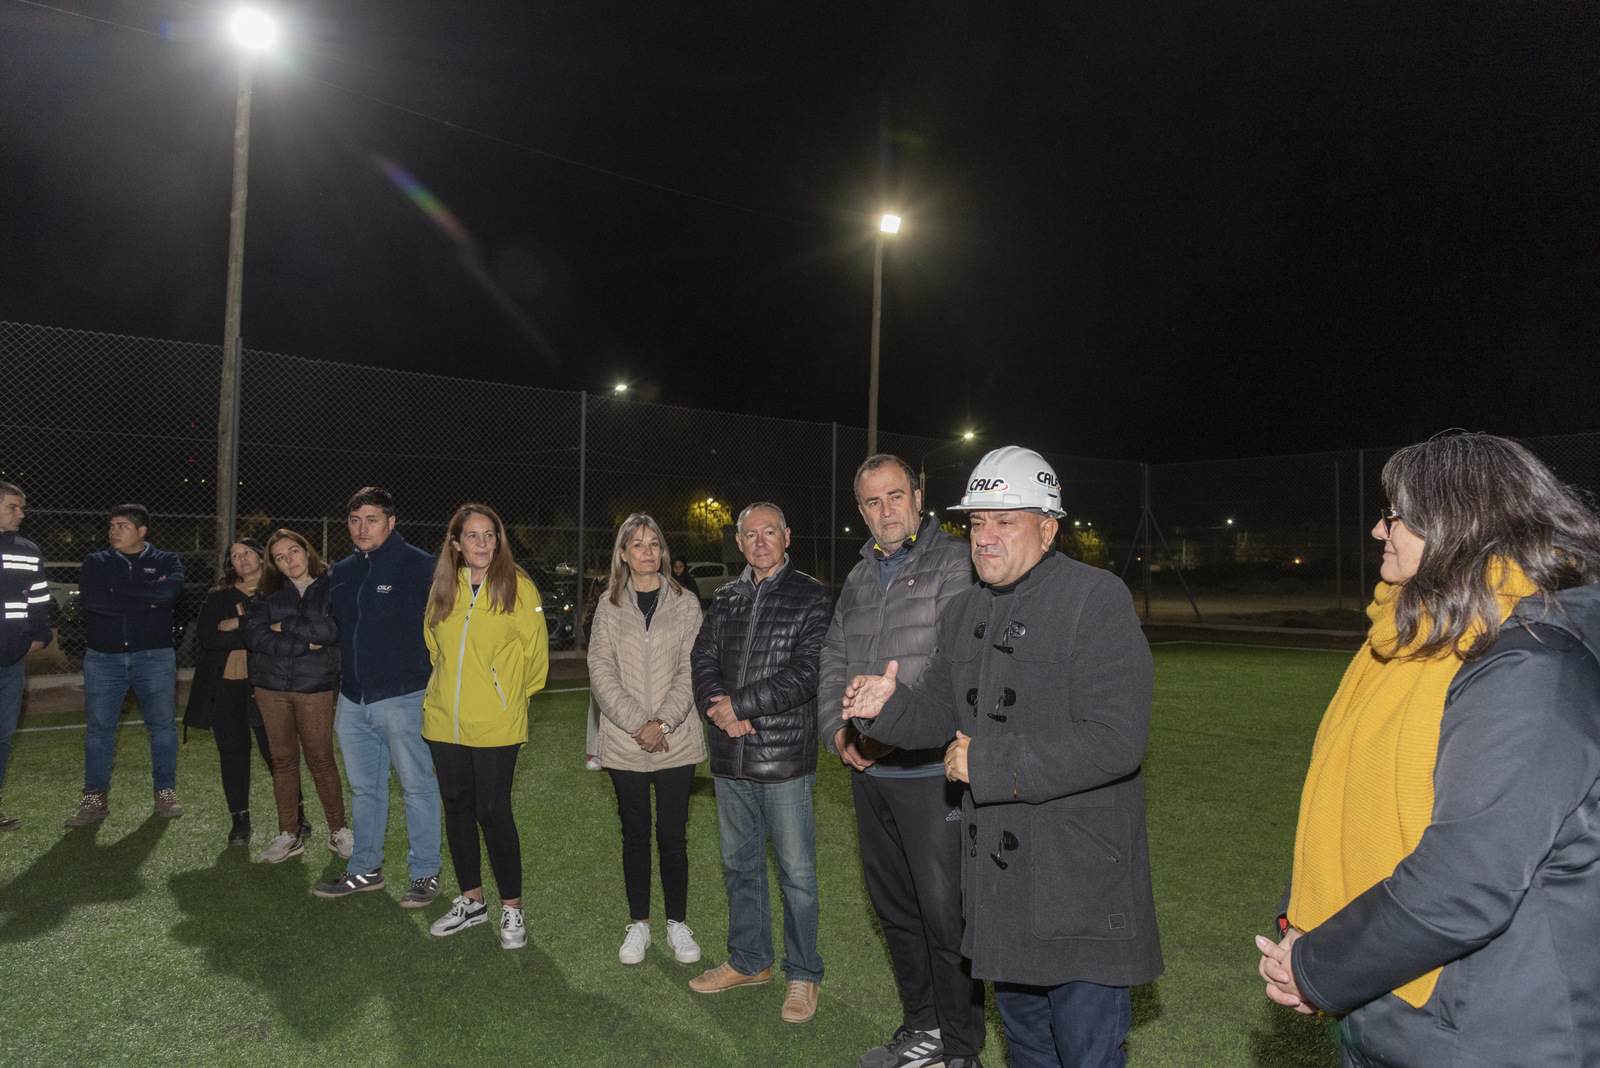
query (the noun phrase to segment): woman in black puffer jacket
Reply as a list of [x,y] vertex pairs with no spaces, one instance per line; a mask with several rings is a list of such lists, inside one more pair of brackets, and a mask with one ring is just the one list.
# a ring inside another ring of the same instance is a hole
[[334,761],[332,735],[339,668],[338,627],[329,607],[330,579],[318,554],[300,534],[280,528],[267,539],[267,565],[258,596],[245,620],[246,644],[251,652],[250,675],[270,741],[279,830],[260,860],[273,864],[304,851],[304,839],[297,812],[301,747],[328,822],[330,850],[348,859],[353,850],[353,836],[347,824],[341,780]]

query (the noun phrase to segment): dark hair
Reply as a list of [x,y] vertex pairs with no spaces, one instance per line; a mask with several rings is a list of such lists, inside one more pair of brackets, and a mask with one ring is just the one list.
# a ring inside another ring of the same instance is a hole
[[859,488],[860,480],[867,474],[885,466],[896,465],[905,473],[910,491],[915,492],[919,489],[919,478],[917,473],[908,462],[894,454],[879,453],[867,457],[858,468],[852,482],[852,487],[858,506],[863,504]]
[[23,490],[18,486],[11,482],[0,480],[0,498],[7,496],[16,496],[25,500],[26,496]]
[[125,503],[112,508],[107,517],[108,522],[117,518],[125,518],[132,522],[138,527],[148,528],[150,524],[150,515],[148,510],[145,506],[135,503]]
[[352,495],[347,505],[346,514],[351,514],[364,507],[371,506],[380,509],[386,517],[393,517],[395,513],[395,499],[389,491],[377,486],[365,486]]
[[621,590],[629,579],[629,569],[623,558],[623,549],[638,528],[645,528],[655,535],[660,544],[660,564],[659,573],[668,590],[675,595],[683,593],[683,587],[672,573],[672,558],[662,528],[649,514],[635,513],[626,518],[620,526],[615,539],[610,572],[607,588],[608,597],[613,605],[621,606]]
[[[1383,467],[1382,483],[1403,524],[1425,542],[1417,570],[1401,587],[1396,610],[1398,648],[1423,640],[1409,655],[1420,660],[1452,651],[1464,661],[1479,659],[1493,647],[1501,613],[1490,580],[1490,565],[1496,557],[1515,562],[1544,597],[1546,609],[1560,609],[1551,596],[1557,591],[1600,581],[1600,521],[1588,504],[1521,443],[1490,435],[1458,432],[1441,435],[1396,452]],[[1457,651],[1458,643],[1475,631],[1477,635],[1466,649]]]
[[450,616],[456,604],[459,571],[462,566],[462,555],[457,547],[466,520],[476,514],[490,519],[496,538],[495,551],[484,578],[490,611],[509,613],[516,609],[518,577],[527,574],[513,561],[503,522],[496,512],[485,504],[469,503],[461,506],[452,516],[436,562],[426,617],[428,627],[437,626]]
[[241,579],[232,563],[231,550],[234,545],[243,545],[257,554],[263,562],[263,578],[265,577],[266,551],[260,542],[251,537],[238,537],[229,543],[228,551],[225,553],[216,588],[220,590],[227,589],[237,584]]
[[277,541],[288,540],[297,544],[305,551],[308,562],[308,576],[314,579],[322,574],[326,568],[318,553],[306,538],[296,532],[281,527],[273,532],[265,539],[266,551],[263,555],[264,565],[263,576],[258,588],[261,597],[269,596],[283,587],[286,578],[271,560],[271,548]]

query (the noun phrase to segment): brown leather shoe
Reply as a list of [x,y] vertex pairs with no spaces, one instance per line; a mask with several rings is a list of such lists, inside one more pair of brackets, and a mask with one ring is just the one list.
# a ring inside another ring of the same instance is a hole
[[781,1012],[782,1020],[789,1023],[802,1023],[810,1020],[816,1012],[819,994],[819,984],[806,981],[788,981],[786,989],[786,993]]
[[717,993],[737,987],[766,984],[771,978],[771,966],[754,975],[746,975],[736,971],[726,962],[704,972],[689,983],[692,990],[702,993]]

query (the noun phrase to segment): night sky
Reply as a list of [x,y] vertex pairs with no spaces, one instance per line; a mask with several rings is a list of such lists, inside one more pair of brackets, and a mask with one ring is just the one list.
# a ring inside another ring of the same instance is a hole
[[[368,0],[283,5],[284,46],[256,69],[243,323],[247,348],[568,389],[604,390],[624,378],[646,399],[865,426],[874,222],[884,204],[907,219],[886,253],[882,426],[943,437],[965,430],[1077,455],[1166,460],[1400,444],[1453,425],[1525,436],[1599,429],[1600,6],[1569,3],[803,3],[637,0],[576,3]],[[236,67],[217,30],[228,7],[206,3],[0,0],[0,319],[217,343],[221,342]],[[395,181],[403,169],[465,229],[456,240]],[[887,100],[887,197],[878,191]]]

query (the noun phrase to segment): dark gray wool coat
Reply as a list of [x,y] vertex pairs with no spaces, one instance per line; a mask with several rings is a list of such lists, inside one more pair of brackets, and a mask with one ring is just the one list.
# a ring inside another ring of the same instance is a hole
[[961,730],[973,739],[968,752],[970,786],[963,798],[963,950],[977,978],[1047,986],[1082,980],[1110,986],[1136,986],[1160,975],[1162,964],[1151,886],[1141,765],[1150,725],[1154,667],[1126,587],[1111,574],[1052,552],[1007,593],[976,585],[953,600],[939,621],[939,649],[916,684],[899,686],[876,719],[856,722],[864,734],[905,748],[935,744]]

